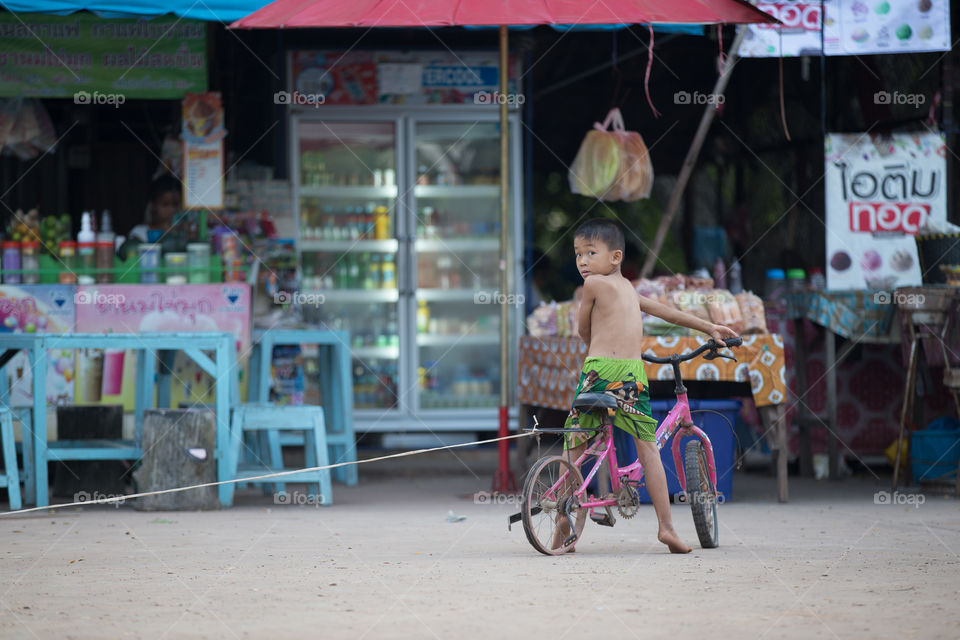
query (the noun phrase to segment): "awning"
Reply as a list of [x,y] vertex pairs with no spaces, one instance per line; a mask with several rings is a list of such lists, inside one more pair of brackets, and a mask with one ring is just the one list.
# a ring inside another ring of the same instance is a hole
[[79,11],[89,11],[105,18],[127,18],[139,16],[151,17],[167,14],[173,14],[185,18],[230,23],[252,13],[269,4],[270,0],[73,0],[2,0],[0,6],[13,13],[39,13],[65,15]]
[[677,23],[702,24],[776,22],[773,18],[743,0],[606,0],[602,2],[585,2],[581,0],[482,0],[469,2],[457,0],[405,0],[401,2],[385,2],[381,0],[277,0],[258,12],[234,23],[232,28],[361,27],[425,27],[497,25],[556,25]]

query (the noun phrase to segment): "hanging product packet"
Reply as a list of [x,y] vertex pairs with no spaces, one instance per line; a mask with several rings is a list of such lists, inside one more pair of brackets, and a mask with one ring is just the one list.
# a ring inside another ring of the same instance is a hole
[[653,183],[653,169],[648,150],[639,132],[626,131],[620,109],[613,108],[602,123],[594,123],[594,129],[588,132],[569,171],[571,192],[598,198],[607,201],[632,201],[648,197]]

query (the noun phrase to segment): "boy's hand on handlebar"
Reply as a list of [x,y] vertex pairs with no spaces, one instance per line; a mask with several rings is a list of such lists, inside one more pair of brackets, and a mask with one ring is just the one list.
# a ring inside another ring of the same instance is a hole
[[726,347],[724,340],[726,338],[734,338],[738,337],[737,333],[728,327],[714,323],[709,334],[714,341]]

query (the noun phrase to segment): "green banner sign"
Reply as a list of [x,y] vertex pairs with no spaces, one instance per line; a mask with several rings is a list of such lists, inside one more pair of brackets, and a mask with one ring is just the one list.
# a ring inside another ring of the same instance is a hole
[[187,92],[205,92],[207,87],[206,23],[169,16],[147,19],[104,19],[85,13],[62,16],[2,13],[0,17],[0,96],[26,96],[56,98],[72,98],[79,104],[121,104],[130,98],[181,98]]

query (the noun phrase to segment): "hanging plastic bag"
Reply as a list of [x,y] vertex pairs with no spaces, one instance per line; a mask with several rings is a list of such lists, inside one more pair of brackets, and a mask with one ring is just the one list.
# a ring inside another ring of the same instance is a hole
[[587,134],[569,171],[571,192],[599,198],[606,201],[631,201],[648,197],[653,184],[653,169],[648,150],[639,133],[626,130],[620,110],[614,107],[602,123],[594,123],[594,129]]
[[582,142],[568,175],[572,193],[609,200],[609,191],[613,187],[619,171],[621,160],[621,150],[619,142],[613,132],[606,131],[611,115],[609,114],[604,124],[594,123],[594,129],[589,131]]
[[653,169],[648,149],[639,133],[632,131],[615,132],[621,147],[621,160],[620,169],[614,187],[610,192],[617,192],[618,199],[629,202],[649,197],[653,183]]

